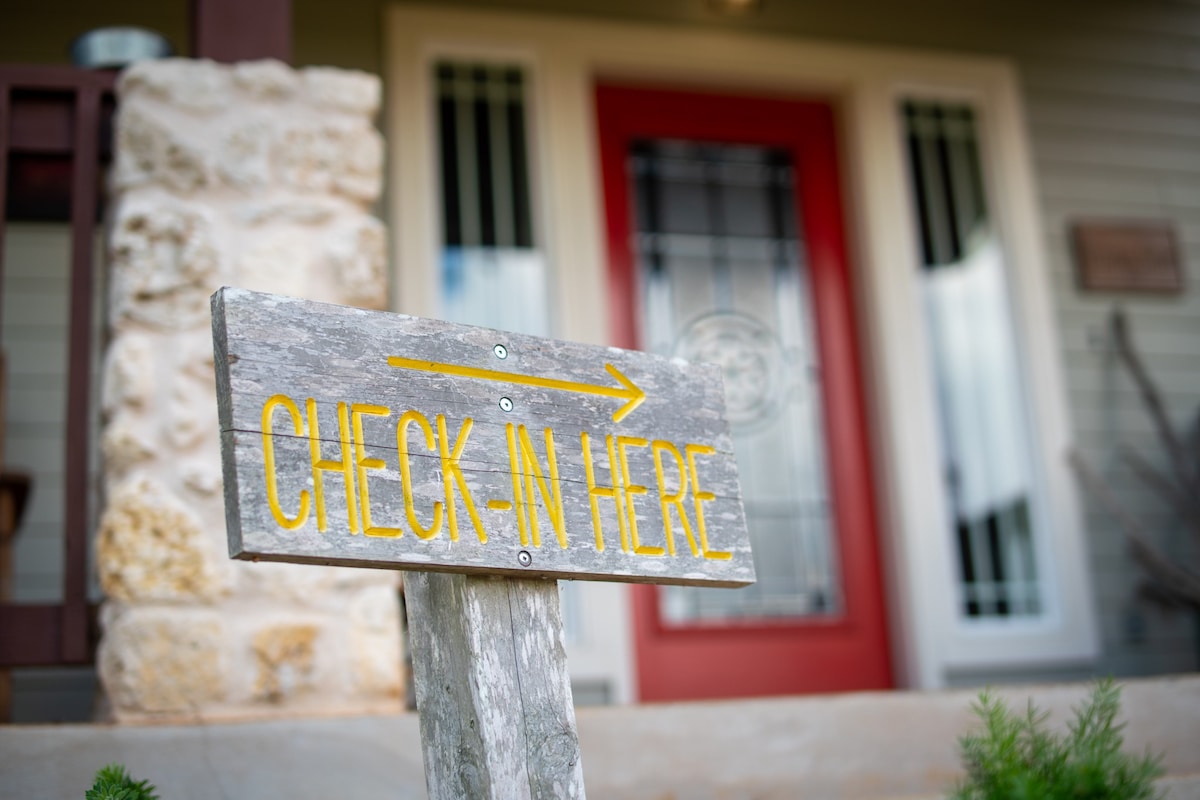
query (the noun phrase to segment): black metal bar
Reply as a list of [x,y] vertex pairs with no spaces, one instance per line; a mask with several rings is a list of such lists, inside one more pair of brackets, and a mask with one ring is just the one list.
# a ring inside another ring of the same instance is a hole
[[711,248],[710,255],[713,274],[714,306],[717,310],[734,311],[734,300],[732,267],[729,255],[729,236],[724,206],[725,185],[716,173],[724,161],[724,153],[713,147],[696,146],[696,155],[703,165],[703,175],[702,180],[708,214]]
[[[637,230],[638,238],[647,240],[650,244],[648,251],[641,253],[648,270],[655,275],[662,273],[664,269],[664,260],[661,243],[660,234],[664,233],[661,224],[659,161],[658,149],[651,142],[635,143],[630,146],[630,163],[633,167],[635,187],[637,193],[638,209],[637,217],[645,223]],[[635,252],[641,252],[640,242],[634,245]]]

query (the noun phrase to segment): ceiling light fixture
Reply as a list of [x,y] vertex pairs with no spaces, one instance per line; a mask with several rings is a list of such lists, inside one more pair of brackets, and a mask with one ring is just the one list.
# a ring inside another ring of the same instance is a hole
[[710,10],[717,14],[724,16],[749,16],[761,13],[764,6],[764,0],[708,0],[707,4]]
[[71,46],[71,58],[74,65],[89,69],[118,69],[139,60],[168,57],[174,54],[170,43],[161,35],[151,30],[129,26],[120,26],[94,29],[78,37]]

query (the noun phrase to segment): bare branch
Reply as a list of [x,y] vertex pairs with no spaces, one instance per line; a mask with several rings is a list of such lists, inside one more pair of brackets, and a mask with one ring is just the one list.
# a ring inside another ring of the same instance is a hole
[[1200,611],[1200,576],[1177,565],[1150,542],[1141,525],[1122,507],[1108,487],[1081,457],[1073,450],[1068,459],[1085,488],[1123,528],[1133,556],[1153,578],[1165,597],[1171,598],[1177,603]]
[[1185,454],[1184,447],[1169,419],[1157,388],[1147,373],[1141,358],[1132,345],[1124,313],[1119,307],[1114,309],[1111,320],[1111,325],[1117,353],[1127,368],[1139,390],[1144,404],[1152,419],[1184,492],[1188,494],[1196,494],[1200,487],[1196,485],[1196,478]]
[[1161,610],[1172,611],[1187,607],[1181,603],[1177,597],[1171,594],[1152,578],[1144,577],[1137,587],[1136,595],[1147,603],[1157,607]]
[[1139,452],[1128,446],[1122,446],[1121,455],[1131,470],[1149,486],[1154,489],[1172,506],[1187,519],[1189,526],[1200,537],[1200,498],[1193,494],[1186,494],[1164,474],[1145,459]]

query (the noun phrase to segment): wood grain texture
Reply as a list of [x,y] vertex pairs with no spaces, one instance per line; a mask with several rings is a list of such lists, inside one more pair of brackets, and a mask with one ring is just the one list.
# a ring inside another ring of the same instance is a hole
[[[755,577],[718,368],[612,348],[595,347],[226,288],[213,297],[213,326],[230,554],[236,558],[474,573],[726,586],[751,584]],[[621,382],[619,372],[647,395],[634,408]]]
[[406,577],[405,589],[428,794],[431,799],[584,798],[582,767],[562,634],[557,583],[549,580],[510,579],[414,572]]

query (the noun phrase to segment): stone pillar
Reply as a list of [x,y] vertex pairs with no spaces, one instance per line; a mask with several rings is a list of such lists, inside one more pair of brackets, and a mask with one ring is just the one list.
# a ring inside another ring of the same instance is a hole
[[110,333],[104,376],[102,449],[107,500],[96,542],[96,562],[106,598],[98,668],[114,718],[128,720],[392,711],[402,707],[402,660],[396,572],[233,562],[226,551],[208,296],[223,284],[377,309],[386,305],[385,229],[368,211],[381,191],[382,140],[372,123],[381,95],[377,77],[330,69],[293,70],[273,60],[224,66],[205,61],[168,60],[138,64],[124,73],[119,84],[116,161],[112,182]]

